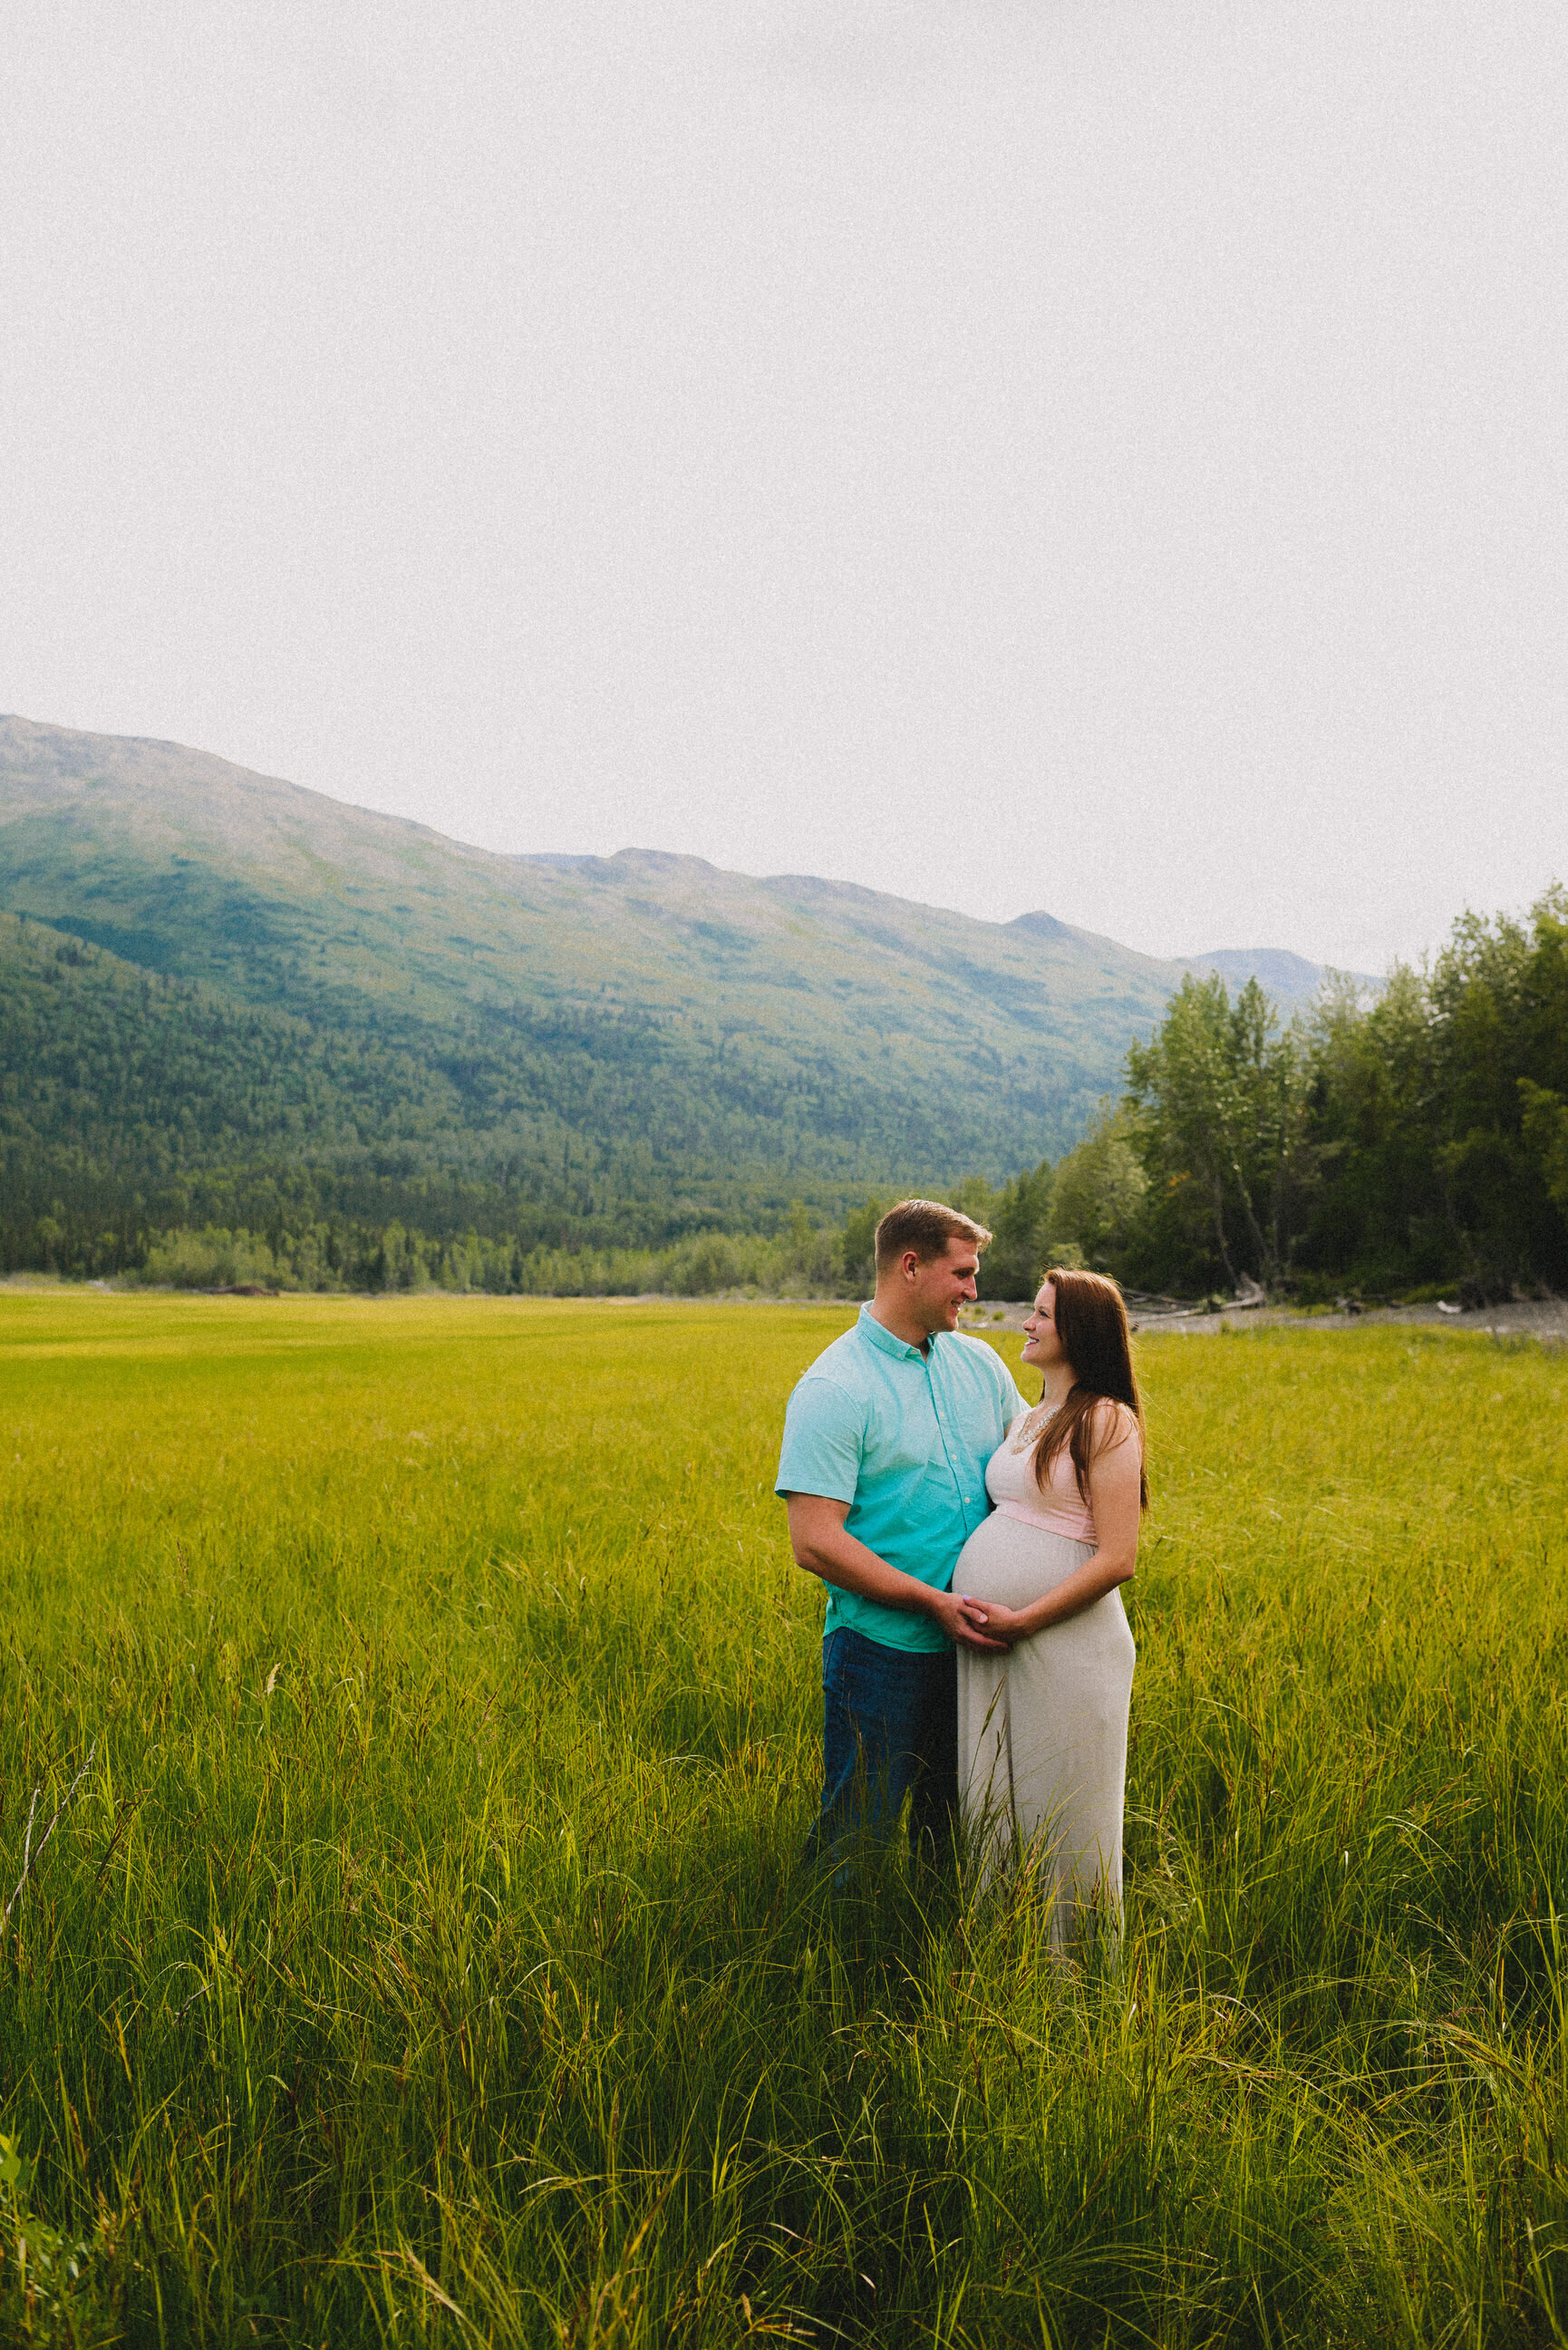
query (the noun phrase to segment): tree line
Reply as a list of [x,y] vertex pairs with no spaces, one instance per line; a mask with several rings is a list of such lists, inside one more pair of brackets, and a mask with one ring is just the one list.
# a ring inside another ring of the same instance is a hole
[[[910,1178],[835,1211],[831,1194],[791,1198],[786,1179],[703,1174],[628,1198],[590,1164],[573,1170],[571,1139],[540,1133],[497,1169],[432,1165],[420,1131],[431,1111],[429,1074],[369,1056],[336,1068],[327,1043],[165,982],[132,988],[73,943],[31,937],[28,971],[12,962],[9,1024],[0,1027],[0,1263],[83,1276],[113,1274],[192,1286],[483,1290],[499,1294],[867,1294],[876,1218],[900,1189],[932,1188],[993,1227],[981,1295],[1026,1297],[1049,1262],[1088,1264],[1150,1293],[1231,1295],[1247,1282],[1309,1302],[1345,1291],[1370,1298],[1459,1293],[1478,1302],[1568,1283],[1568,895],[1554,888],[1522,920],[1465,915],[1428,966],[1397,965],[1379,990],[1331,979],[1312,1011],[1283,1024],[1261,986],[1188,976],[1152,1036],[1128,1052],[1122,1096],[1105,1101],[1076,1148],[1002,1182]],[[402,1132],[369,1148],[366,1130],[336,1128],[336,1159],[318,1161],[329,1101],[367,1103],[384,1076],[401,1105]],[[63,981],[96,978],[92,1021],[48,1022]],[[184,1122],[171,1107],[184,1076],[203,1080]]]
[[1122,1097],[1105,1103],[1082,1142],[1055,1165],[997,1197],[992,1220],[1004,1244],[992,1280],[1008,1282],[1020,1261],[1084,1263],[1151,1292],[1233,1294],[1245,1281],[1311,1302],[1337,1294],[1412,1298],[1456,1290],[1479,1304],[1568,1283],[1568,894],[1555,887],[1521,920],[1465,915],[1428,966],[1397,965],[1378,991],[1331,978],[1311,1012],[1283,1025],[1256,982],[1231,996],[1220,978],[1186,978],[1153,1036],[1129,1052]]

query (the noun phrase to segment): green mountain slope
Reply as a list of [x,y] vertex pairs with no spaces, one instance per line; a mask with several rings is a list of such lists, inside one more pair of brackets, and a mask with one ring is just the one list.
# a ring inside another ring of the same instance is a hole
[[8,1263],[29,1262],[25,1235],[39,1220],[64,1221],[94,1243],[117,1233],[124,1258],[137,1232],[188,1222],[239,1223],[263,1230],[327,1213],[381,1222],[396,1217],[450,1229],[488,1220],[506,1198],[505,1174],[484,1187],[431,1177],[462,1118],[462,1097],[427,1065],[373,1038],[316,1030],[286,1014],[237,1005],[201,984],[151,973],[57,931],[0,915],[0,1249]]
[[170,743],[82,734],[13,718],[0,721],[0,909],[101,949],[99,958],[61,965],[8,925],[11,986],[84,1068],[140,1070],[119,1113],[110,1076],[41,1089],[15,1068],[13,1166],[36,1191],[66,1149],[146,1188],[205,1170],[314,1168],[327,1183],[501,1185],[536,1209],[653,1235],[732,1215],[777,1217],[794,1196],[836,1210],[876,1182],[1007,1174],[1068,1147],[1117,1074],[1128,1042],[1149,1030],[1181,971],[1036,913],[1002,926],[805,877],[749,879],[691,859],[629,850],[611,858],[502,858]]

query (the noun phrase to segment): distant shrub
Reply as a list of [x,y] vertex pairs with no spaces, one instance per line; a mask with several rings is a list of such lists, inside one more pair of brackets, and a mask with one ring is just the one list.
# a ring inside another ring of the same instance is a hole
[[797,1206],[783,1236],[708,1232],[659,1248],[535,1248],[525,1253],[515,1239],[469,1232],[446,1240],[421,1233],[400,1222],[346,1230],[318,1224],[282,1234],[274,1243],[246,1229],[179,1227],[151,1240],[143,1263],[124,1276],[133,1285],[212,1290],[255,1284],[288,1290],[406,1293],[437,1288],[456,1294],[525,1295],[566,1297],[661,1294],[701,1297],[736,1291],[810,1296],[839,1294],[836,1233],[815,1227]]
[[208,1226],[199,1231],[178,1230],[166,1234],[151,1245],[144,1265],[129,1277],[135,1284],[195,1290],[257,1284],[272,1286],[283,1285],[278,1266],[267,1242],[246,1232]]

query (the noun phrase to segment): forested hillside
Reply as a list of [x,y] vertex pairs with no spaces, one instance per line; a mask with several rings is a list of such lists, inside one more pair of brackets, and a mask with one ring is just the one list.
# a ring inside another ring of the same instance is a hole
[[[596,1149],[553,1106],[576,1084],[579,1107],[607,1090],[603,1059],[576,1049],[566,1024],[535,1043],[535,1068],[470,1040],[468,1051],[437,1050],[394,1018],[349,1030],[235,1003],[214,988],[138,969],[105,951],[39,925],[0,915],[0,1246],[11,1265],[54,1262],[65,1269],[106,1273],[137,1263],[149,1235],[172,1226],[214,1223],[281,1237],[311,1226],[400,1222],[439,1240],[472,1230],[532,1247],[657,1246],[690,1229],[778,1222],[777,1180],[701,1149],[691,1102],[676,1103],[672,1158],[683,1134],[691,1146],[673,1182],[659,1165],[658,1115],[649,1118],[655,1139]],[[829,1215],[839,1204],[819,1178],[814,1207]]]
[[[82,735],[13,719],[0,723],[0,968],[4,1009],[4,1263],[103,1273],[140,1263],[160,1231],[212,1224],[361,1263],[390,1223],[441,1245],[470,1232],[514,1253],[664,1249],[717,1233],[773,1239],[834,1225],[874,1188],[1002,1181],[1072,1145],[1182,972],[1037,913],[996,925],[804,877],[755,880],[645,851],[604,859],[496,857],[170,744]],[[1285,956],[1280,974],[1309,987],[1315,971]]]
[[432,1149],[450,1144],[461,1102],[456,1087],[441,1072],[375,1036],[323,1032],[277,1013],[237,1006],[210,988],[137,969],[103,951],[42,927],[0,915],[0,1246],[12,1264],[50,1259],[105,1271],[135,1261],[147,1232],[192,1222],[238,1222],[275,1232],[283,1222],[334,1214],[379,1219],[413,1212],[457,1228],[495,1207],[496,1186],[436,1175]]

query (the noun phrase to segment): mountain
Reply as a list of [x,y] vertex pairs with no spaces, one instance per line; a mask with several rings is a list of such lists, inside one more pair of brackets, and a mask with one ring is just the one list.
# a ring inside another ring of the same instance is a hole
[[[1188,966],[1146,957],[1040,912],[998,925],[812,877],[742,878],[692,858],[630,849],[610,858],[498,856],[166,742],[85,734],[9,717],[0,721],[0,908],[7,911],[6,1128],[12,1180],[48,1189],[66,1156],[84,1183],[116,1166],[119,1191],[265,1167],[276,1183],[312,1165],[330,1186],[502,1186],[537,1212],[661,1233],[730,1216],[776,1220],[794,1196],[835,1211],[878,1182],[1005,1175],[1068,1147]],[[1304,988],[1314,967],[1263,951],[1251,961]],[[39,945],[40,929],[78,942],[73,962]],[[1193,958],[1236,978],[1243,956]]]
[[[1287,950],[1263,948],[1215,951],[1191,958],[1188,967],[1198,972],[1219,972],[1233,994],[1249,978],[1254,978],[1285,1014],[1311,1003],[1325,977],[1325,968]],[[1379,983],[1366,974],[1349,974],[1365,988],[1375,989]]]

